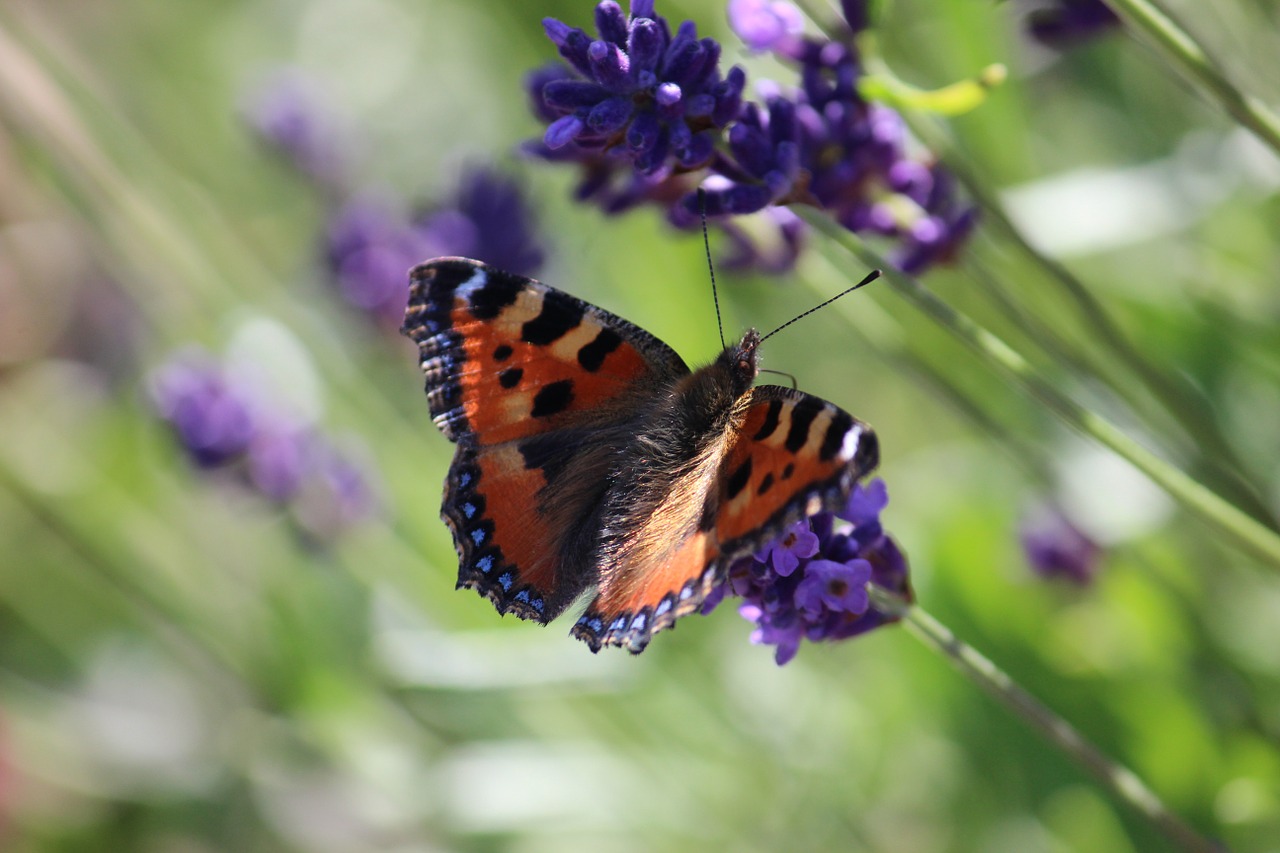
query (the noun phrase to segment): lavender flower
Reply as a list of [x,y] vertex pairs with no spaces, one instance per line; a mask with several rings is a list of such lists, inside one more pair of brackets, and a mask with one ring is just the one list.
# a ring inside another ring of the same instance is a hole
[[1081,586],[1088,585],[1096,574],[1101,555],[1101,547],[1080,530],[1063,513],[1050,508],[1041,508],[1024,517],[1021,527],[1020,540],[1029,564],[1038,575],[1045,578],[1062,578]]
[[799,8],[786,0],[728,0],[727,13],[732,28],[752,51],[785,50],[804,30],[804,20]]
[[299,72],[288,70],[275,73],[262,83],[247,101],[242,113],[248,125],[265,144],[280,153],[300,171],[325,185],[337,187],[342,184],[349,168],[348,132],[339,120],[326,109],[323,99],[314,85]]
[[1035,40],[1052,47],[1063,48],[1096,36],[1120,26],[1120,18],[1101,0],[1051,0],[1048,4],[1033,10],[1026,16],[1026,29]]
[[889,259],[912,274],[953,258],[975,224],[975,208],[959,202],[952,179],[940,166],[911,152],[902,118],[887,106],[867,102],[860,94],[861,61],[851,36],[867,26],[866,2],[843,1],[845,37],[838,41],[804,36],[799,10],[783,0],[730,0],[729,22],[750,49],[771,51],[798,72],[798,86],[788,89],[766,81],[758,86],[762,102],[742,102],[745,74],[735,66],[722,80],[713,68],[721,47],[710,39],[699,40],[688,21],[671,38],[665,19],[654,17],[652,0],[636,0],[629,20],[611,0],[596,6],[598,41],[552,18],[545,22],[547,32],[571,67],[553,66],[532,73],[526,81],[535,114],[548,125],[542,139],[527,150],[549,161],[578,163],[583,172],[576,196],[614,214],[648,202],[664,207],[676,228],[696,228],[701,211],[729,235],[732,248],[726,265],[780,272],[793,266],[803,244],[804,224],[796,217],[766,216],[764,221],[780,250],[768,251],[735,218],[801,204],[819,207],[851,231],[881,235],[894,243]]
[[[266,403],[267,397],[246,377],[235,375],[207,353],[191,350],[178,354],[151,376],[151,400],[157,414],[168,423],[192,462],[202,470],[224,472],[277,505],[296,511],[311,535],[329,538],[377,511],[374,485],[366,469],[350,452],[340,451],[322,434]],[[301,506],[334,507],[324,514],[298,512]]]
[[800,560],[812,557],[818,552],[819,544],[818,536],[809,528],[807,520],[795,524],[778,539],[761,550],[761,560],[770,564],[777,575],[781,577],[789,577],[800,564]]
[[152,402],[158,414],[169,424],[194,463],[203,468],[216,468],[241,458],[247,451],[256,429],[255,417],[244,389],[238,385],[207,355],[194,350],[182,353],[154,374],[151,384]]
[[291,504],[293,515],[312,538],[326,540],[375,514],[380,503],[375,484],[368,475],[362,452],[355,448],[344,448],[326,439],[310,442],[311,452],[308,457],[308,476]]
[[425,234],[411,223],[407,215],[387,200],[366,195],[349,200],[332,217],[326,233],[326,257],[344,300],[389,327],[394,327],[402,318],[407,298],[404,282],[408,270],[422,260],[438,254]]
[[746,75],[736,67],[722,79],[718,65],[721,48],[712,38],[698,39],[694,23],[685,20],[673,35],[666,20],[655,14],[653,0],[633,0],[629,19],[614,0],[605,0],[596,7],[597,39],[552,17],[544,20],[545,32],[575,73],[547,80],[532,94],[537,113],[556,117],[544,133],[543,142],[552,151],[573,145],[585,151],[613,151],[629,160],[639,174],[652,176],[669,169],[694,169],[709,163],[716,143],[712,130],[725,127],[737,114]]
[[545,261],[545,251],[536,232],[534,214],[521,184],[511,177],[493,168],[474,167],[464,170],[457,192],[448,204],[416,217],[414,225],[430,245],[433,255],[455,255],[481,260],[494,267],[511,273],[535,276]]
[[738,613],[756,625],[751,642],[776,646],[775,659],[782,666],[797,654],[801,641],[820,642],[849,638],[896,620],[871,608],[866,587],[870,582],[911,599],[907,562],[894,541],[882,529],[878,516],[887,503],[887,490],[880,479],[855,487],[844,510],[838,513],[822,512],[798,523],[756,555],[738,561],[730,570],[727,580],[709,595],[702,612],[709,612],[729,593],[743,598]]
[[533,226],[533,215],[519,183],[492,168],[474,168],[464,171],[457,191],[446,203],[412,217],[388,199],[369,195],[352,198],[334,213],[326,233],[325,257],[344,299],[389,328],[399,328],[408,294],[404,284],[407,271],[422,260],[442,255],[466,256],[484,261],[500,269],[526,275],[535,275],[545,256]]

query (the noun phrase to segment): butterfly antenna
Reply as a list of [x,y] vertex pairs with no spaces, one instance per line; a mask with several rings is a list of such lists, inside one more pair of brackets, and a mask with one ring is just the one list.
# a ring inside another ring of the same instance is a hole
[[718,328],[722,349],[726,346],[723,334],[723,328],[712,259],[709,244],[706,210],[706,192],[699,186],[697,193],[704,245],[710,276]]
[[798,390],[798,385],[795,376],[787,372],[766,368],[760,368],[759,373],[769,373],[786,377],[789,379],[792,390]]
[[872,270],[862,281],[797,316],[760,338],[761,343],[799,320],[825,307],[840,298],[872,282],[882,275],[881,270]]

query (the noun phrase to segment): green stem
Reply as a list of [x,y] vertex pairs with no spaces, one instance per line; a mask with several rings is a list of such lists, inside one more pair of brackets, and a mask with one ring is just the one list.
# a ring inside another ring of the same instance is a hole
[[1256,486],[1242,472],[1245,468],[1211,414],[1213,405],[1197,387],[1180,377],[1172,378],[1154,367],[1127,337],[1084,283],[1059,262],[1036,248],[1008,217],[997,200],[972,173],[954,149],[940,141],[942,135],[926,133],[927,142],[946,157],[948,165],[981,207],[985,217],[992,222],[1031,260],[1048,274],[1048,281],[1056,286],[1076,308],[1084,324],[1098,341],[1145,386],[1160,404],[1201,448],[1213,448],[1201,456],[1219,487],[1225,490],[1258,521],[1274,529],[1275,523]]
[[1220,853],[1226,848],[1200,834],[1167,807],[1151,789],[1132,771],[1108,757],[1067,722],[1017,684],[1012,678],[979,652],[959,639],[953,632],[926,611],[883,588],[870,583],[868,590],[872,605],[879,611],[900,618],[923,643],[948,657],[957,668],[1092,775],[1118,798],[1138,812],[1180,849],[1197,853]]
[[1241,90],[1232,83],[1210,58],[1204,48],[1158,6],[1149,0],[1104,0],[1129,26],[1145,35],[1166,60],[1170,61],[1186,78],[1203,90],[1227,113],[1252,132],[1275,152],[1280,155],[1280,118],[1255,96]]
[[806,221],[831,238],[831,244],[839,246],[862,263],[885,269],[887,278],[895,284],[893,291],[977,353],[988,364],[1001,370],[1071,426],[1096,440],[1130,462],[1191,512],[1276,569],[1280,569],[1280,536],[1130,438],[1114,424],[1071,399],[1021,355],[1002,340],[940,299],[915,279],[895,270],[851,233],[844,230],[821,214],[802,211]]
[[[1261,497],[1258,488],[1240,473],[1242,465],[1210,414],[1213,404],[1189,383],[1187,389],[1197,397],[1194,402],[1184,400],[1178,388],[1134,351],[1112,362],[1103,354],[1082,350],[1078,352],[1056,328],[1021,308],[1011,295],[975,256],[965,262],[978,285],[1005,315],[1009,317],[1024,334],[1024,339],[1080,376],[1093,376],[1113,392],[1113,403],[1131,412],[1133,417],[1162,428],[1165,449],[1177,458],[1194,458],[1210,486],[1256,520],[1273,529],[1277,529],[1271,510]],[[1117,329],[1111,328],[1111,355],[1119,349],[1129,350],[1130,346]],[[1113,369],[1127,364],[1137,376],[1138,384],[1124,382],[1125,376]],[[1075,281],[1086,302],[1093,302],[1094,313],[1106,317],[1101,308],[1079,282]],[[1136,392],[1144,392],[1139,400]]]

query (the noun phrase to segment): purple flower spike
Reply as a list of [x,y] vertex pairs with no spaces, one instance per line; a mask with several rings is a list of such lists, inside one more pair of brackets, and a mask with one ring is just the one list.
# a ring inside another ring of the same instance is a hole
[[1046,6],[1035,10],[1028,15],[1026,21],[1027,30],[1034,39],[1052,47],[1062,49],[1118,28],[1121,24],[1119,17],[1101,0],[1054,0]]
[[300,171],[322,184],[329,186],[341,186],[349,168],[348,131],[325,107],[323,98],[315,85],[297,71],[282,71],[270,76],[249,98],[243,112],[246,123],[264,143],[280,152]]
[[799,522],[755,555],[738,561],[730,568],[726,581],[715,590],[704,607],[705,613],[729,593],[743,598],[738,613],[756,625],[751,642],[776,646],[776,659],[780,666],[795,657],[802,639],[819,642],[847,639],[895,620],[871,607],[866,584],[873,583],[911,600],[907,562],[893,540],[883,530],[878,515],[888,502],[884,483],[877,479],[866,485],[856,486],[841,517],[826,511]]
[[411,218],[384,199],[369,196],[353,198],[335,212],[329,223],[325,249],[326,259],[344,299],[390,328],[397,328],[402,321],[407,291],[405,283],[408,270],[425,259],[443,255],[465,256],[481,260],[503,270],[524,275],[536,275],[545,255],[533,225],[533,214],[520,183],[492,168],[471,168],[464,171],[456,192],[447,202]]
[[743,41],[749,49],[756,51],[768,51],[793,43],[804,30],[804,18],[797,6],[785,0],[729,0],[727,12],[731,28]]
[[308,532],[320,539],[328,539],[377,514],[379,505],[374,484],[367,470],[352,453],[325,442],[316,442],[312,458],[311,479],[299,495],[293,507],[295,515]]
[[329,224],[326,239],[326,257],[343,296],[349,303],[392,327],[402,320],[407,294],[404,283],[407,272],[413,265],[434,254],[424,235],[412,226],[406,217],[387,202],[371,197],[360,197],[349,201],[335,213]]
[[415,219],[414,226],[422,235],[431,252],[417,261],[436,255],[457,255],[481,260],[499,269],[526,276],[536,276],[544,261],[545,252],[535,227],[535,217],[522,185],[511,177],[493,168],[473,167],[465,170],[451,203]]
[[710,160],[714,144],[703,132],[724,127],[734,118],[741,96],[741,71],[726,86],[717,66],[721,47],[712,39],[698,39],[692,22],[683,22],[673,37],[666,20],[654,14],[652,2],[634,2],[630,19],[625,18],[617,3],[607,0],[596,6],[595,21],[599,39],[551,18],[544,21],[544,29],[571,68],[562,68],[558,78],[543,70],[528,86],[535,113],[549,124],[543,138],[545,148],[533,152],[549,159],[573,159],[598,172],[600,152],[608,152],[616,168],[631,167],[653,187],[666,180],[672,170],[700,168]]
[[271,402],[271,397],[246,378],[232,375],[226,366],[201,351],[181,352],[153,374],[150,394],[157,415],[169,424],[191,461],[201,470],[216,470],[231,474],[232,479],[299,517],[311,538],[330,539],[357,521],[373,515],[378,509],[370,472],[351,455],[334,450],[324,436],[313,427],[298,423]]
[[216,468],[241,458],[248,449],[257,427],[248,389],[234,380],[207,354],[193,350],[178,356],[154,374],[151,384],[152,402],[161,418],[167,421],[193,462],[201,468]]
[[870,604],[865,585],[870,581],[872,572],[871,564],[865,560],[851,560],[848,564],[819,559],[810,561],[806,568],[805,578],[796,589],[795,597],[798,606],[811,618],[820,618],[827,610],[859,615],[865,612]]
[[781,537],[766,547],[761,553],[760,560],[769,564],[779,577],[789,577],[799,565],[802,558],[808,558],[817,554],[819,543],[818,536],[811,530],[806,522],[799,522],[794,525]]
[[264,429],[254,440],[248,450],[248,472],[251,483],[263,494],[276,502],[286,502],[297,494],[306,477],[312,451],[312,435],[305,430],[282,425],[275,428]]
[[[841,0],[846,30],[837,40],[803,35],[803,17],[789,0],[729,0],[729,23],[751,50],[768,50],[797,71],[797,87],[788,88],[765,81],[757,86],[762,103],[744,101],[746,73],[737,66],[720,75],[721,44],[698,36],[695,24],[686,20],[674,30],[654,12],[651,0],[633,3],[629,20],[614,1],[596,6],[597,39],[557,21],[546,21],[546,31],[568,64],[530,74],[527,84],[534,112],[546,127],[540,142],[527,145],[526,151],[549,161],[578,163],[583,172],[575,196],[615,214],[649,202],[664,207],[672,226],[696,230],[701,213],[730,237],[725,266],[777,273],[791,270],[804,244],[805,226],[795,217],[778,211],[801,204],[821,209],[843,227],[888,241],[887,256],[903,271],[917,273],[955,258],[976,223],[976,208],[961,201],[946,171],[926,157],[914,156],[903,118],[889,106],[864,100],[858,89],[863,70],[855,35],[869,25],[866,0]],[[757,213],[764,226],[738,224],[739,217]]]
[[863,526],[877,522],[880,514],[887,507],[888,501],[887,487],[883,481],[878,478],[862,486],[854,489],[849,498],[843,511],[836,513],[838,517],[857,526]]
[[869,0],[841,0],[842,13],[850,32],[857,33],[867,28],[869,21]]
[[1049,508],[1040,508],[1022,521],[1020,539],[1030,567],[1040,576],[1046,578],[1062,578],[1082,586],[1088,585],[1096,574],[1101,556],[1101,547],[1080,530],[1059,511]]

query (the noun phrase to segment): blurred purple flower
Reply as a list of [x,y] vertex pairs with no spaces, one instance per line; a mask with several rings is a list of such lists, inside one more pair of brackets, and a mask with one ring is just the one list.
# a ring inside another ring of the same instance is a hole
[[274,427],[263,429],[250,444],[247,461],[249,479],[255,488],[271,500],[283,503],[294,497],[306,479],[313,452],[313,436],[308,431],[290,426],[279,425]]
[[702,610],[709,613],[729,593],[743,598],[738,613],[756,625],[751,642],[775,646],[775,659],[780,666],[794,657],[804,639],[814,643],[849,638],[896,620],[870,607],[866,586],[870,582],[912,600],[906,560],[891,537],[883,532],[878,515],[887,503],[887,492],[881,479],[855,487],[845,508],[838,513],[823,512],[800,522],[754,556],[742,559],[732,566],[725,582],[711,592]]
[[349,168],[348,130],[327,108],[317,87],[300,72],[293,70],[282,70],[271,75],[257,87],[247,100],[242,112],[247,124],[264,143],[284,156],[300,171],[324,185],[335,187],[342,186]]
[[870,22],[869,10],[870,0],[841,0],[842,15],[850,33],[856,34],[867,28]]
[[764,209],[756,218],[760,225],[761,234],[754,235],[731,218],[724,218],[716,224],[729,240],[730,247],[720,259],[719,267],[731,270],[749,270],[764,274],[781,274],[793,269],[805,244],[806,228],[804,221],[788,207],[772,206]]
[[1045,578],[1062,578],[1082,586],[1089,584],[1097,573],[1102,551],[1101,546],[1081,531],[1062,513],[1052,508],[1042,507],[1025,516],[1021,525],[1020,540],[1029,564],[1038,575]]
[[472,167],[464,171],[456,194],[447,205],[420,216],[414,222],[431,248],[432,256],[447,255],[461,256],[483,261],[493,267],[520,275],[535,276],[545,261],[545,251],[536,232],[534,213],[519,182],[494,168]]
[[403,317],[407,296],[405,282],[408,270],[421,261],[437,254],[428,236],[388,201],[370,196],[362,196],[350,200],[334,213],[328,227],[326,237],[326,257],[344,300],[390,327],[396,327]]
[[283,412],[274,409],[257,387],[243,377],[233,376],[227,368],[206,353],[193,350],[180,353],[154,372],[151,381],[151,401],[158,415],[169,424],[191,461],[201,469],[227,471],[275,504],[295,509],[311,535],[330,539],[355,522],[375,514],[378,504],[369,471],[351,453],[337,450],[318,430],[298,423]]
[[1046,4],[1028,12],[1025,23],[1028,33],[1036,40],[1051,47],[1064,48],[1117,28],[1121,25],[1121,19],[1101,0],[1051,0]]
[[294,515],[308,532],[319,539],[327,539],[376,514],[381,506],[374,482],[370,479],[368,468],[357,454],[321,438],[311,442],[308,477],[292,504]]
[[181,353],[152,376],[150,398],[160,417],[167,421],[193,462],[204,469],[218,467],[239,459],[246,453],[257,428],[246,389],[235,382],[211,357],[194,350]]
[[535,275],[545,257],[535,231],[533,214],[519,183],[495,169],[475,168],[464,171],[457,192],[445,203],[412,218],[387,199],[367,195],[353,198],[333,213],[326,233],[325,257],[345,300],[393,329],[401,323],[407,297],[406,278],[408,270],[421,261],[443,255],[471,257],[516,274]]
[[782,46],[802,33],[804,28],[804,18],[798,7],[786,0],[728,0],[727,13],[731,28],[752,51],[769,51]]

